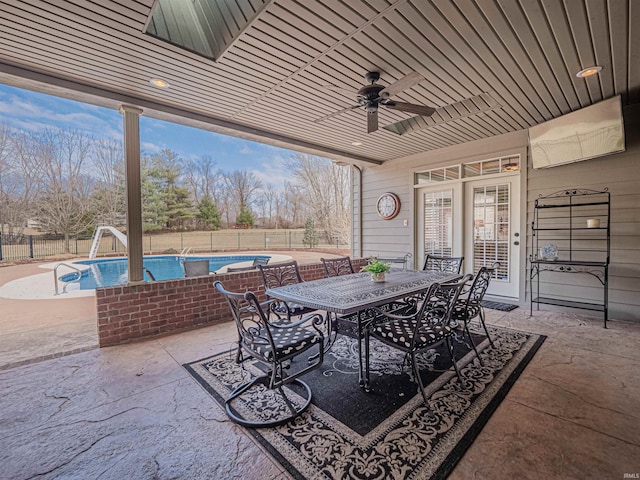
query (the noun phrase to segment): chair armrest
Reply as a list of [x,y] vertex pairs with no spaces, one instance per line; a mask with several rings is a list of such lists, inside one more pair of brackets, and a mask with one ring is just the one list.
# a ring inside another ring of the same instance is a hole
[[[314,313],[306,316],[302,317],[298,320],[294,322],[278,323],[274,323],[270,322],[270,326],[279,329],[284,329],[301,325],[311,321],[312,324],[317,324],[321,323],[325,321],[324,315],[318,313]],[[278,320],[284,320],[279,318]]]
[[382,310],[377,307],[372,307],[371,310],[375,311],[377,314],[368,324],[366,328],[369,328],[373,325],[377,325],[381,324],[388,323],[395,320],[407,320],[412,318],[416,314],[410,315],[399,315],[391,313],[386,312]]

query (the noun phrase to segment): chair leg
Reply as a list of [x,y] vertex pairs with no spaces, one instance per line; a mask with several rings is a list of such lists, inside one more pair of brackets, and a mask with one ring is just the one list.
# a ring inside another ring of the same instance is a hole
[[465,385],[463,378],[457,364],[454,353],[453,345],[450,337],[446,337],[445,340],[450,357],[457,375],[461,385],[462,386],[464,387]]
[[425,404],[428,408],[428,399],[426,395],[425,388],[421,377],[419,373],[416,356],[416,352],[412,351],[410,353],[412,371],[417,383]]
[[[268,388],[269,382],[269,376],[261,376],[244,383],[231,392],[225,403],[225,409],[228,417],[234,422],[249,428],[256,428],[275,427],[287,423],[303,413],[309,408],[312,398],[311,388],[305,383],[298,379],[293,380],[289,385],[295,385],[303,392],[299,394],[303,399],[301,405],[297,406],[290,401],[281,387],[275,389],[282,397],[290,412],[288,415],[283,416],[270,420],[261,420],[258,413],[255,420],[248,419],[243,416],[238,409],[234,407],[234,401],[255,385],[261,384]],[[242,411],[250,410],[251,404],[241,400],[239,401],[244,404]]]
[[[369,382],[370,378],[370,366],[369,351],[370,347],[369,342],[370,342],[369,333],[365,327],[364,336],[365,364],[364,383],[360,385],[366,388],[371,384]],[[358,349],[358,354],[361,355],[360,349]],[[361,360],[359,358],[359,363]]]
[[472,347],[476,355],[476,357],[479,361],[480,365],[483,365],[483,362],[478,352],[474,341],[469,330],[468,323],[469,322],[465,322],[464,325],[464,331],[467,335],[471,344]]
[[487,329],[484,318],[484,311],[482,307],[480,307],[479,310],[480,321],[489,341],[491,346],[494,347],[493,341],[492,340]]

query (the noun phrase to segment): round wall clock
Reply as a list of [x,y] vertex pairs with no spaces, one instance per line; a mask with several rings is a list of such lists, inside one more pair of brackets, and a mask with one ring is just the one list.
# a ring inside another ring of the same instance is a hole
[[376,207],[378,215],[385,220],[389,220],[397,216],[400,210],[400,200],[397,195],[389,192],[386,192],[378,198]]

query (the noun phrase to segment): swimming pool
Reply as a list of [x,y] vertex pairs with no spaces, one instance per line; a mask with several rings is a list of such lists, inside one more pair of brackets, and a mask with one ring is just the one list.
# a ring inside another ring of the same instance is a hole
[[[73,262],[77,265],[89,265],[87,269],[83,271],[79,282],[72,282],[79,285],[79,290],[87,290],[102,287],[123,285],[128,282],[128,258],[115,258],[111,259],[90,260]],[[184,278],[183,257],[173,256],[152,256],[143,258],[143,266],[153,274],[155,280],[164,280]],[[245,255],[241,256],[193,256],[185,257],[189,260],[209,260],[209,269],[212,273],[223,267],[234,263],[251,261],[257,258],[267,260],[271,257],[264,255]],[[60,281],[69,282],[77,279],[77,273],[70,273],[60,277]],[[145,280],[150,280],[145,272]]]

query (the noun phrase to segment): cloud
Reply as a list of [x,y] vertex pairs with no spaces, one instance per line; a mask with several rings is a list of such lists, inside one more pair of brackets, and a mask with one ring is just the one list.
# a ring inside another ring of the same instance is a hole
[[286,165],[286,159],[279,155],[275,155],[262,161],[259,166],[251,170],[256,177],[263,182],[264,187],[270,184],[274,186],[277,189],[283,189],[285,182],[292,182],[294,178],[290,170]]
[[100,107],[88,108],[86,104],[56,98],[47,95],[24,91],[7,87],[2,87],[2,96],[0,96],[0,118],[6,121],[10,120],[13,126],[27,130],[37,130],[54,127],[77,129],[98,137],[122,138],[122,130],[117,127],[117,118],[107,118],[113,113]]
[[142,149],[148,152],[157,153],[155,152],[159,152],[165,147],[159,146],[151,142],[142,142],[140,143],[141,149]]
[[247,155],[255,154],[255,151],[251,149],[248,145],[243,145],[239,151],[240,154]]

